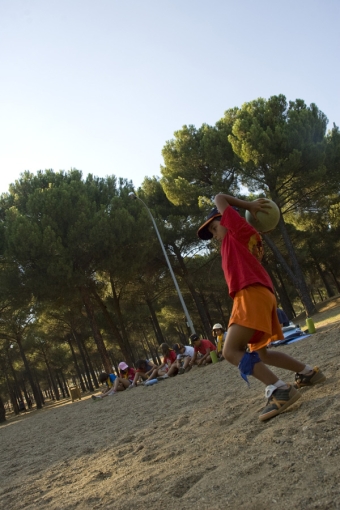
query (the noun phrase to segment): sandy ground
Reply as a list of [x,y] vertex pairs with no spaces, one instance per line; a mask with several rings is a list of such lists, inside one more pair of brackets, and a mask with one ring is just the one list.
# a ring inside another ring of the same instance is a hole
[[[301,509],[340,509],[340,436],[340,369],[339,346],[340,322],[322,328],[320,332],[302,341],[279,349],[311,364],[318,364],[327,376],[327,381],[318,386],[302,390],[302,398],[284,413],[268,422],[261,423],[257,416],[265,404],[263,385],[252,378],[250,390],[238,374],[238,370],[225,361],[205,368],[197,368],[188,373],[147,388],[140,387],[94,403],[90,398],[33,413],[0,427],[0,509],[83,509],[194,509]],[[275,370],[283,379],[293,382],[293,374]]]

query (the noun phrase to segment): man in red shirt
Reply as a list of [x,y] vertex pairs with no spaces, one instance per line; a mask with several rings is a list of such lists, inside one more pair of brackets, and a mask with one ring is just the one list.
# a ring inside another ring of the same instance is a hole
[[197,334],[193,334],[190,336],[190,340],[194,348],[194,355],[190,363],[191,367],[195,362],[199,352],[202,356],[198,359],[197,364],[199,366],[204,365],[212,362],[210,355],[210,351],[216,351],[216,347],[210,340],[206,339],[200,339]]

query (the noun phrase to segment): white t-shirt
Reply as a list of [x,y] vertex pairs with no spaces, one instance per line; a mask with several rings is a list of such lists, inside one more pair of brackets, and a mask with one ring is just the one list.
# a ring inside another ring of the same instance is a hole
[[180,354],[177,355],[177,359],[181,359],[185,357],[193,357],[194,355],[194,348],[191,346],[185,346],[184,345],[185,349],[184,353]]

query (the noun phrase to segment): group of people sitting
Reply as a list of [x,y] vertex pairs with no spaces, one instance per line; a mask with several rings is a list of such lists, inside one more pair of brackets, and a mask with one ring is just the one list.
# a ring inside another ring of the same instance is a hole
[[213,331],[214,343],[207,339],[202,339],[196,334],[190,335],[190,341],[191,345],[184,345],[180,343],[176,343],[170,348],[168,344],[164,343],[160,346],[163,357],[163,361],[160,365],[156,365],[149,360],[138,360],[136,363],[136,368],[129,367],[124,361],[119,363],[118,367],[119,372],[118,376],[113,373],[109,374],[105,372],[101,373],[99,377],[99,381],[106,386],[100,395],[93,395],[92,399],[96,401],[125,390],[135,387],[139,384],[147,384],[149,381],[166,379],[170,377],[188,372],[194,365],[203,366],[215,361],[222,360],[222,350],[224,341],[226,336],[226,332],[222,325],[218,323],[213,326]]

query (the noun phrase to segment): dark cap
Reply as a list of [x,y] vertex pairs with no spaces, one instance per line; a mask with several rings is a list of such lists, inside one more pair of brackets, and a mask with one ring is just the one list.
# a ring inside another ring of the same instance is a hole
[[208,240],[212,239],[213,235],[212,234],[208,229],[208,228],[210,224],[214,219],[221,218],[222,214],[219,212],[217,208],[214,208],[210,213],[206,221],[200,227],[197,232],[198,237],[203,240]]
[[179,352],[182,347],[179,343],[177,343],[173,345],[172,349],[178,354]]
[[192,343],[198,340],[200,340],[199,336],[195,333],[193,334],[189,337],[189,338],[191,342]]

